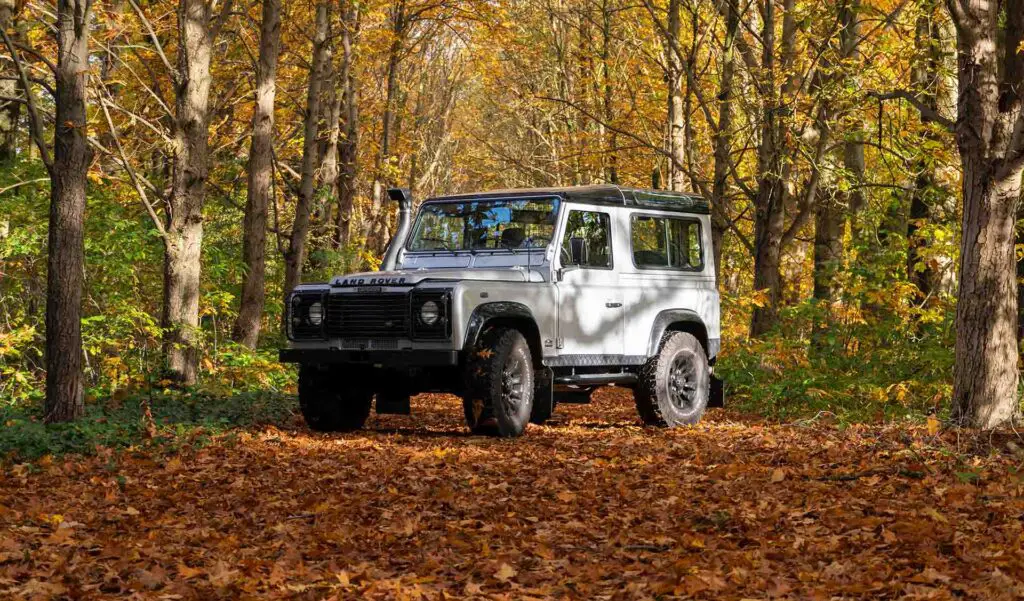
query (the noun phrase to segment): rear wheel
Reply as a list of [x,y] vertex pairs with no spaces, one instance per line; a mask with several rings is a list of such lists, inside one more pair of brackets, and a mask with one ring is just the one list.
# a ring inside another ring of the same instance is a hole
[[316,366],[302,365],[299,374],[299,398],[300,408],[307,424],[313,430],[326,432],[337,431],[351,431],[361,429],[369,415],[373,398],[373,391],[366,387],[344,383],[347,379]]
[[467,363],[467,393],[463,400],[464,411],[468,427],[475,433],[496,433],[505,437],[516,437],[522,434],[530,420],[535,389],[534,373],[531,354],[526,338],[516,329],[499,327],[489,330],[482,335],[480,343]]
[[645,424],[674,427],[698,422],[707,407],[710,389],[710,370],[706,354],[700,342],[691,334],[684,332],[668,332],[664,335],[658,354],[648,360],[641,369],[640,379],[634,391],[634,396],[639,415]]

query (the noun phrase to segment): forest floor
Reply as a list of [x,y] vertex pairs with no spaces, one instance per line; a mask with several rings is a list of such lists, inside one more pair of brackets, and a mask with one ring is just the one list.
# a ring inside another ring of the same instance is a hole
[[664,431],[639,427],[628,390],[605,389],[592,405],[560,407],[553,421],[515,441],[469,436],[456,398],[428,394],[414,399],[412,416],[372,417],[366,431],[342,435],[313,434],[295,416],[276,426],[251,426],[215,436],[204,445],[167,451],[140,448],[43,459],[0,467],[0,598],[125,598],[181,600],[227,598],[388,599],[905,598],[1010,599],[1024,597],[1024,443],[1012,433],[973,435],[921,425],[842,426],[822,418],[781,426],[715,409],[696,427]]

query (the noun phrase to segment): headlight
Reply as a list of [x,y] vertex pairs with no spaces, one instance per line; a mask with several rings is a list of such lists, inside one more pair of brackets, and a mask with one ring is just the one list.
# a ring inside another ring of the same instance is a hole
[[428,326],[436,324],[440,316],[440,309],[438,304],[434,301],[426,301],[421,307],[419,316],[422,323]]
[[323,318],[323,305],[319,302],[315,302],[308,308],[308,318],[310,323],[315,326],[319,326],[322,322]]

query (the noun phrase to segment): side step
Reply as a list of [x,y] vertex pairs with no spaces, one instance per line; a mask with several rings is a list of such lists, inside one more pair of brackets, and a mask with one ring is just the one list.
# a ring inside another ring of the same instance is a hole
[[635,384],[638,380],[637,375],[632,373],[609,373],[605,374],[597,373],[586,373],[561,376],[555,378],[555,384],[590,386],[599,386],[611,384]]

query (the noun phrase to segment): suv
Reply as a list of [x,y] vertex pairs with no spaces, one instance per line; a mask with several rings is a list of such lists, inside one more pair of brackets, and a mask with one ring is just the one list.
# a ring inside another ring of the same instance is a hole
[[379,271],[338,276],[327,283],[298,285],[287,301],[289,348],[280,351],[280,361],[299,364],[299,402],[308,425],[318,431],[346,431],[363,427],[375,398],[377,413],[410,413],[410,396],[423,392],[450,392],[462,397],[466,422],[471,430],[518,437],[530,422],[543,424],[558,403],[586,403],[595,388],[611,384],[633,388],[638,413],[645,424],[672,426],[696,423],[708,406],[721,406],[724,386],[711,374],[720,346],[720,314],[711,249],[709,206],[703,199],[687,194],[601,185],[569,188],[521,189],[446,196],[423,201],[414,222],[408,191],[391,189],[388,195],[399,203],[399,225]]

